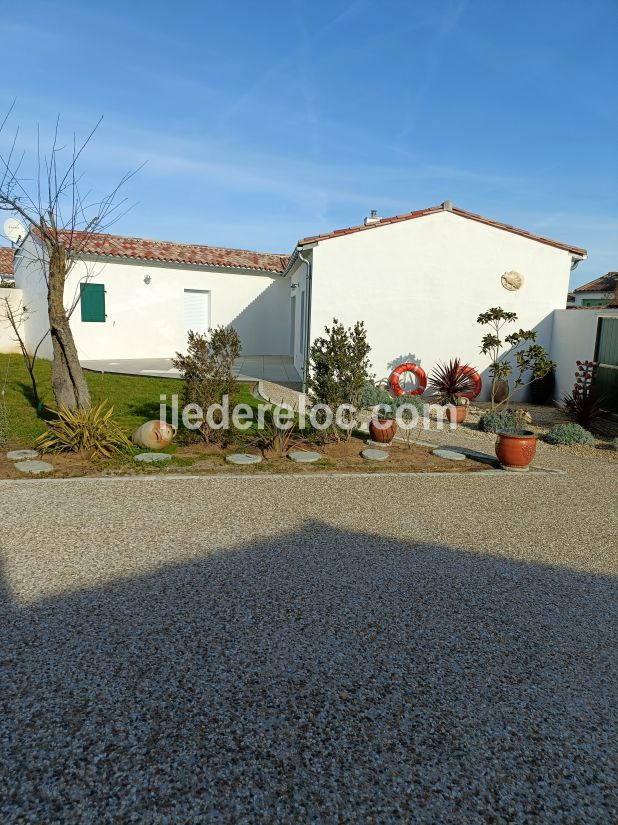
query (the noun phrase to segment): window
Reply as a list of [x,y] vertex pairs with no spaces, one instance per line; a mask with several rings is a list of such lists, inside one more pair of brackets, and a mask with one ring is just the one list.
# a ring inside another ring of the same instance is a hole
[[105,288],[103,284],[83,283],[80,286],[81,322],[105,322],[106,318],[105,309]]
[[593,307],[599,306],[604,307],[609,303],[610,298],[601,299],[597,299],[583,298],[582,301],[582,306]]

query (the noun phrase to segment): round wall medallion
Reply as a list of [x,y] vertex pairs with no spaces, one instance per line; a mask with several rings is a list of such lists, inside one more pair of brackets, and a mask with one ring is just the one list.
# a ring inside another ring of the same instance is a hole
[[501,277],[501,283],[504,288],[510,291],[517,291],[523,286],[524,278],[521,274],[515,271],[507,271]]

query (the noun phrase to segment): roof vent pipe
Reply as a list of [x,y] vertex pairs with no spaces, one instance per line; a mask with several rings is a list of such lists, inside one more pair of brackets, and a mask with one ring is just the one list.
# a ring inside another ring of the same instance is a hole
[[371,210],[371,214],[364,219],[364,224],[365,226],[377,224],[381,221],[381,217],[377,215],[377,210]]

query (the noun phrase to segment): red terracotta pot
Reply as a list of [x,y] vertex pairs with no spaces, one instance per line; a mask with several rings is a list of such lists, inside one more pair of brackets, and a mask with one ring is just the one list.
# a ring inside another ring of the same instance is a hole
[[495,451],[499,461],[503,469],[519,471],[524,471],[528,469],[534,457],[536,451],[538,436],[526,430],[523,434],[517,434],[502,432],[498,433],[495,447]]
[[369,423],[369,432],[372,441],[382,443],[390,443],[393,439],[397,431],[397,424],[395,419],[371,419]]
[[451,423],[462,423],[466,417],[468,409],[468,405],[456,405],[458,406],[447,405],[445,409],[447,420]]

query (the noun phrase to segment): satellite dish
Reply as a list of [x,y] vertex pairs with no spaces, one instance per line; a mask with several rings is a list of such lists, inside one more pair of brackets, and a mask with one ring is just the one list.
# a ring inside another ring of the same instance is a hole
[[4,224],[4,234],[11,242],[16,243],[18,242],[26,236],[26,230],[22,223],[15,218],[8,218]]

